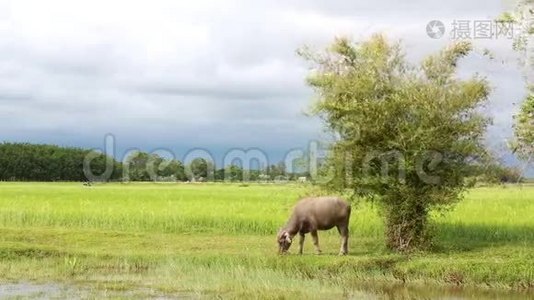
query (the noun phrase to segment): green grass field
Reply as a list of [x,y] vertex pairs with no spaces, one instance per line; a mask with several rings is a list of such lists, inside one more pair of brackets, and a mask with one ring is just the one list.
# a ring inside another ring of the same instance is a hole
[[[464,292],[491,293],[524,296],[534,290],[534,187],[492,187],[472,189],[452,211],[432,216],[436,234],[435,245],[431,251],[404,255],[390,252],[383,247],[383,224],[375,206],[365,203],[355,203],[351,220],[350,256],[338,257],[339,238],[335,230],[319,233],[324,255],[313,255],[310,239],[305,243],[305,255],[278,256],[274,235],[285,222],[295,201],[310,191],[306,187],[286,185],[174,184],[105,184],[86,187],[79,183],[0,183],[0,276],[2,281],[50,283],[91,286],[98,297],[123,295],[144,297],[152,295],[275,298],[310,298],[353,297],[393,293],[416,293],[423,295],[455,293],[451,286],[465,286]],[[402,282],[414,287],[407,292]]]

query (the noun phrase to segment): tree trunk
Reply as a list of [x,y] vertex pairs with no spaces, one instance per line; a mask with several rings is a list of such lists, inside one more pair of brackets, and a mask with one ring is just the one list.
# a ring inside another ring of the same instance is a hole
[[387,246],[391,249],[399,251],[408,251],[417,248],[422,248],[428,245],[429,237],[427,230],[427,220],[428,214],[427,209],[423,203],[419,202],[407,204],[403,203],[402,207],[392,206],[386,208],[386,240]]

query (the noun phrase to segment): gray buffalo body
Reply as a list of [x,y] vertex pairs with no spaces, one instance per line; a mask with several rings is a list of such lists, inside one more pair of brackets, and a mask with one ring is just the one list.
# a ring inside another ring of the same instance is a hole
[[292,242],[295,235],[299,234],[300,238],[299,243],[299,254],[302,254],[304,241],[306,233],[311,233],[316,252],[321,253],[319,245],[317,230],[327,230],[336,227],[341,236],[341,243],[340,256],[348,253],[349,222],[351,210],[350,204],[346,201],[337,197],[312,197],[302,199],[295,205],[293,212],[286,224],[279,232],[277,238],[280,254],[287,252]]

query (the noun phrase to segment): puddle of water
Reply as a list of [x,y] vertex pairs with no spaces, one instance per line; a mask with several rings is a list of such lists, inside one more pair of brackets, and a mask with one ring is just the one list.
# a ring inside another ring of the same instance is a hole
[[[528,299],[534,299],[534,291],[508,291],[484,289],[452,287],[448,288],[429,286],[411,286],[399,284],[375,283],[368,283],[364,284],[359,284],[355,291],[350,294],[347,298],[356,299],[445,299],[449,300],[472,299],[501,299],[505,300]],[[65,299],[110,298],[139,298],[162,299],[199,299],[203,297],[198,294],[186,294],[188,293],[166,295],[159,293],[147,288],[142,288],[125,291],[106,291],[96,290],[89,287],[79,287],[52,283],[42,284],[22,282],[24,283],[0,283],[0,299],[10,298],[39,299],[48,299],[52,298]],[[208,295],[216,296],[216,293]]]
[[89,285],[83,286],[54,283],[47,283],[43,284],[27,282],[21,282],[19,283],[0,283],[0,299],[62,299],[67,299],[71,300],[76,299],[150,299],[164,300],[171,299],[201,299],[200,294],[194,293],[178,293],[167,295],[149,288],[142,287],[125,290],[101,290]]
[[57,297],[61,295],[62,289],[60,285],[52,284],[43,284],[21,283],[2,283],[0,286],[0,298],[14,298],[19,297],[42,298]]

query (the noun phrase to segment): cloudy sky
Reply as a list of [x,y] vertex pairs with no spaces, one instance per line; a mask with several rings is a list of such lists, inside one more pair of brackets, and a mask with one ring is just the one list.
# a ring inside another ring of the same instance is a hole
[[[306,146],[309,141],[323,136],[320,122],[302,115],[310,103],[312,92],[303,84],[308,67],[294,52],[304,44],[320,50],[337,35],[362,39],[376,32],[383,32],[393,39],[402,39],[409,57],[415,62],[450,42],[450,32],[453,20],[492,20],[510,6],[503,0],[397,1],[322,1],[310,0],[288,1],[275,0],[265,1],[229,0],[221,1],[54,1],[0,0],[0,140],[33,142],[86,147],[102,147],[106,133],[114,134],[117,145],[116,156],[133,147],[148,151],[167,147],[179,156],[194,147],[207,148],[217,156],[234,147],[258,147],[269,154],[271,160],[279,160],[288,149]],[[496,59],[490,62],[478,54],[471,55],[461,66],[461,76],[478,72],[488,77],[494,89],[488,111],[496,120],[490,131],[491,143],[498,147],[510,134],[511,117],[524,93],[523,81],[509,40],[501,38],[474,42],[481,47],[487,47],[495,53]],[[430,39],[425,30],[428,22],[433,19],[444,21],[447,33],[440,39]]]

